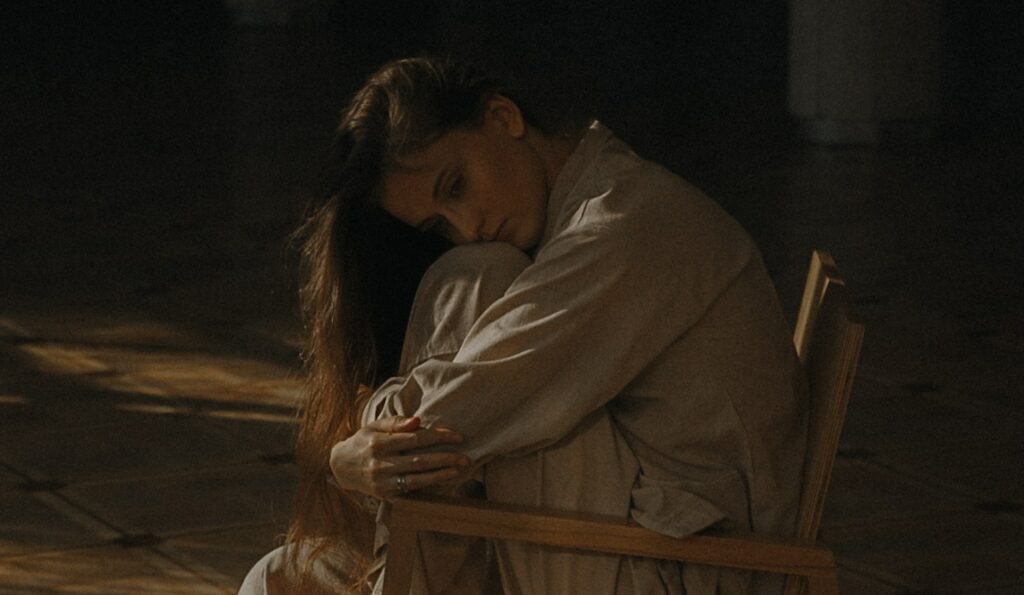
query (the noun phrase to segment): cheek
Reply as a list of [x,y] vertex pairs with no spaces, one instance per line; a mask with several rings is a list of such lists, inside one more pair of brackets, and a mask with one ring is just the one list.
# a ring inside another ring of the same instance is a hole
[[532,154],[519,154],[505,173],[505,178],[514,188],[513,201],[519,206],[519,210],[528,213],[536,212],[546,201],[546,185],[543,167]]

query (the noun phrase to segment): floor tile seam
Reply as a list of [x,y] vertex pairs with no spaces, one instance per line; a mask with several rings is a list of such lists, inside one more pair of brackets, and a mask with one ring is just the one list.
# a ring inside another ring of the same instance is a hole
[[164,532],[159,535],[164,541],[192,537],[196,537],[240,530],[264,527],[279,529],[282,537],[284,535],[287,523],[282,522],[264,521],[253,521],[227,524],[214,527],[206,527],[193,529],[177,532]]
[[[155,398],[151,397],[141,400],[143,405],[178,407],[178,410],[167,413],[150,413],[150,414],[184,419],[199,420],[215,417],[209,414],[225,411],[241,414],[281,415],[290,419],[295,417],[295,407],[287,405],[278,404],[272,401],[265,401],[249,402],[240,404],[236,401],[204,398],[179,394],[169,394]],[[246,384],[242,383],[236,386],[226,387],[225,392]],[[138,393],[125,392],[118,394],[129,395],[138,395]]]
[[[1019,426],[1024,433],[1024,423],[1015,420],[1007,421],[1005,417],[986,415],[981,416],[988,418],[986,422],[999,421],[1003,426],[999,430],[1008,430],[1007,435],[1013,434],[1013,438],[992,439],[992,432],[982,433],[981,428],[975,431],[959,433],[955,435],[944,434],[941,442],[933,437],[904,440],[902,444],[895,442],[891,445],[885,445],[881,448],[864,448],[857,447],[856,450],[866,450],[879,454],[895,452],[934,450],[938,448],[944,448],[982,444],[986,443],[991,444],[998,442],[1010,442],[1015,440],[1017,427],[1010,426]],[[850,437],[845,431],[840,437],[840,448],[850,445]],[[876,438],[857,438],[857,444],[880,441]],[[844,425],[843,430],[854,427],[848,420]],[[961,405],[957,407],[974,414],[975,412]]]
[[[1004,422],[1008,418],[1021,424],[1024,429],[1024,416],[1016,409],[1010,406],[1004,406],[996,404],[981,405],[974,401],[969,401],[957,400],[951,395],[946,395],[941,392],[931,396],[932,399],[940,401],[947,405],[962,407],[968,409],[977,414]],[[997,409],[1000,412],[994,412],[990,407]]]
[[[237,355],[232,351],[224,350],[220,351],[204,346],[197,345],[146,343],[131,343],[117,342],[54,334],[38,334],[28,337],[18,337],[14,343],[8,342],[6,346],[0,341],[0,347],[13,347],[15,352],[21,353],[20,347],[27,344],[54,347],[65,347],[115,352],[104,355],[116,355],[122,352],[137,353],[147,356],[154,355],[189,355],[195,357],[190,359],[204,360],[211,356],[215,358],[226,355]],[[94,373],[86,372],[72,375],[89,375]],[[118,371],[117,368],[110,368],[111,371]]]
[[253,458],[234,462],[198,467],[191,467],[173,470],[162,473],[129,475],[68,483],[63,489],[72,489],[81,487],[90,488],[144,481],[196,476],[213,471],[242,469],[249,467],[258,467],[268,469],[297,467],[291,463],[269,463],[259,460],[259,452]]
[[[163,472],[126,474],[114,476],[106,476],[102,475],[80,479],[55,477],[48,473],[34,469],[16,468],[8,464],[4,465],[29,481],[43,482],[52,481],[63,484],[58,490],[81,487],[91,487],[140,481],[165,479],[171,477],[185,477],[209,471],[223,470],[253,466],[281,467],[291,465],[287,463],[268,463],[260,460],[261,453],[254,451],[249,453],[243,453],[229,458],[216,464],[198,467],[194,465],[167,470]],[[0,450],[0,457],[5,453]],[[0,464],[4,464],[1,458]]]
[[[210,416],[203,416],[197,419],[198,421],[221,436],[233,440],[239,440],[253,447],[260,448],[261,442],[255,437],[249,437],[241,433],[237,433],[232,430],[225,424],[231,420],[222,418],[213,418]],[[291,427],[292,441],[294,443],[294,436],[298,429],[298,423],[294,424],[286,424]],[[281,425],[286,425],[283,421]]]
[[845,570],[855,572],[874,581],[899,589],[908,589],[915,588],[914,584],[893,573],[866,563],[855,560],[846,556],[837,555],[837,566]]
[[77,526],[85,530],[102,542],[92,544],[92,547],[110,546],[114,540],[127,534],[124,528],[95,513],[82,505],[61,495],[49,492],[33,493],[33,498],[51,510]]
[[[227,418],[205,415],[203,416],[196,416],[196,420],[221,435],[236,439],[241,438],[245,441],[255,441],[255,438],[247,438],[233,432],[224,425],[225,422],[230,422],[231,418]],[[295,417],[295,410],[290,408],[282,408],[289,409],[288,414],[291,419],[296,419],[296,423],[284,422],[279,423],[290,426],[297,431],[299,421]],[[265,412],[259,412],[251,411],[246,413],[267,413]],[[286,412],[282,411],[283,416]]]
[[[14,466],[8,463],[6,463],[3,457],[4,451],[0,448],[0,471],[12,476],[15,476],[22,481],[33,481],[34,479],[30,476],[22,472]],[[19,485],[15,484],[9,487],[16,490],[17,490]],[[8,488],[0,488],[0,491],[4,491]]]
[[[987,439],[974,436],[967,436],[957,439],[938,441],[933,437],[923,437],[897,444],[879,443],[879,439],[871,437],[851,437],[844,432],[840,437],[838,456],[841,459],[844,455],[844,451],[849,452],[867,453],[871,458],[875,458],[903,454],[923,452],[929,450],[971,447],[985,443]],[[847,425],[844,430],[853,426]]]
[[21,553],[6,555],[0,555],[0,563],[19,560],[78,552],[84,551],[109,549],[116,546],[108,541],[101,541],[103,542],[92,543],[48,549],[40,549]]
[[943,477],[920,471],[910,467],[904,467],[896,462],[886,459],[884,453],[873,461],[875,465],[911,481],[920,486],[951,493],[976,500],[976,504],[980,502],[986,502],[991,500],[985,492]]
[[185,553],[180,551],[172,545],[161,543],[147,548],[167,563],[184,570],[216,588],[230,592],[228,585],[234,584],[234,580],[213,568]]
[[[195,398],[172,397],[140,400],[142,405],[176,407],[181,409],[164,413],[140,412],[122,409],[117,406],[140,404],[139,400],[115,404],[107,408],[121,415],[149,415],[164,419],[176,419],[186,421],[202,421],[213,417],[208,413],[224,411],[226,406],[229,412],[238,414],[277,415],[291,419],[295,418],[295,407],[266,403],[250,403],[251,406],[236,407],[237,403],[229,401],[220,402],[203,401],[197,404]],[[144,422],[154,420],[136,420],[132,422],[124,420],[121,421],[95,421],[65,427],[49,429],[32,433],[33,436],[57,433],[80,432]],[[68,403],[49,402],[47,397],[38,397],[39,402],[28,406],[37,408],[42,413],[55,410],[66,411],[73,408],[67,407]],[[282,421],[278,423],[293,425],[297,423]],[[97,407],[88,407],[95,412]],[[132,393],[119,393],[129,395]]]
[[[74,427],[55,428],[31,433],[35,437],[57,434],[66,435],[71,432],[77,433],[82,432],[91,432],[93,431],[142,424],[148,420],[136,420],[135,422],[123,421],[106,421],[73,426]],[[0,447],[0,457],[10,451]],[[185,415],[179,415],[184,419],[188,417]]]
[[[97,361],[103,365],[103,369],[83,372],[66,372],[59,375],[70,377],[124,376],[138,371],[133,369],[124,369],[116,364],[117,356],[128,353],[151,359],[158,358],[158,362],[175,368],[210,361],[228,363],[239,357],[248,358],[253,362],[281,366],[284,379],[295,379],[301,376],[300,360],[281,356],[267,358],[265,351],[295,351],[283,347],[268,333],[243,332],[218,335],[220,341],[212,346],[185,346],[152,344],[138,345],[90,340],[82,338],[54,336],[23,338],[15,342],[0,343],[0,349],[20,357],[25,355],[22,345],[27,345],[84,350],[91,350]],[[254,340],[267,349],[258,353],[241,347],[251,347]],[[54,375],[53,372],[31,368],[33,375]],[[167,357],[177,357],[169,362],[163,360]]]
[[[832,531],[844,531],[864,529],[869,530],[876,530],[899,527],[901,525],[925,521],[934,521],[940,524],[945,518],[966,513],[970,515],[983,517],[989,519],[1001,518],[1003,516],[977,510],[972,508],[954,509],[938,511],[931,511],[908,515],[903,515],[882,520],[857,523],[852,522],[822,525],[821,530],[826,534]],[[839,545],[843,542],[823,540],[826,545]]]
[[[230,347],[240,348],[236,351],[232,349],[225,350],[237,354],[251,355],[251,348],[253,344],[265,347],[268,351],[289,352],[298,353],[293,347],[282,342],[280,338],[272,333],[250,326],[241,326],[237,329],[228,331],[215,329],[212,333],[215,339]],[[291,373],[301,375],[301,358],[292,358],[270,357],[266,360],[275,365],[284,366]],[[167,315],[173,316],[181,313],[182,304],[168,303],[154,305],[154,311]],[[202,314],[219,319],[230,319],[230,316],[221,316],[225,312],[220,306],[207,304],[202,307]],[[228,264],[228,268],[237,269],[237,265]],[[188,311],[194,316],[195,312],[194,308]],[[301,325],[296,324],[295,328],[300,329]],[[240,325],[246,324],[241,321]]]
[[[912,385],[920,383],[932,384],[930,381],[944,380],[941,378],[919,379],[915,382],[905,382],[899,385],[894,384],[885,372],[900,372],[900,370],[874,370],[871,366],[859,368],[855,377],[854,391],[856,391],[856,381],[861,380],[870,382],[892,392],[883,396],[866,397],[870,400],[875,400],[899,398],[915,398],[923,400],[935,400],[949,390],[948,384],[937,385],[925,391],[912,391]],[[942,400],[941,404],[967,408],[962,401],[950,400]],[[946,373],[944,367],[942,373]]]
[[992,582],[981,585],[976,588],[972,587],[968,587],[969,590],[963,591],[964,594],[975,594],[982,595],[995,589],[1000,589],[1008,587],[1021,587],[1020,592],[1024,594],[1024,579],[1016,578],[1018,579],[1009,579],[1004,582],[996,579]]
[[875,518],[863,518],[856,520],[823,523],[821,527],[826,533],[832,531],[843,531],[865,529],[878,529],[900,525],[906,522],[921,521],[965,513],[983,514],[972,507],[953,507],[940,510],[932,510],[909,514],[897,514]]
[[143,547],[141,548],[133,548],[128,551],[134,551],[139,555],[147,559],[149,563],[156,567],[167,576],[173,576],[179,572],[183,571],[214,588],[223,591],[223,586],[212,582],[203,576],[169,558],[153,547]]
[[[934,440],[917,439],[908,441],[902,444],[886,445],[881,449],[859,448],[853,450],[858,451],[865,451],[870,454],[872,459],[878,457],[882,458],[903,455],[910,455],[931,452],[941,449],[982,447],[1009,443],[1018,444],[1016,436],[993,438],[991,434],[976,433],[964,433],[956,438],[948,441],[938,442]],[[847,437],[845,434],[840,436],[840,457],[842,457],[842,450],[845,445],[842,440]]]
[[[980,435],[976,434],[968,435],[959,440],[937,444],[933,441],[927,443],[922,440],[920,444],[914,443],[908,443],[907,445],[881,449],[871,450],[873,457],[884,458],[896,456],[918,455],[946,448],[961,447],[967,447],[971,448],[1001,446],[1020,446],[1021,442],[1015,437],[1011,436],[994,438],[990,435]],[[860,450],[870,450],[868,449],[856,449]]]
[[909,473],[900,467],[894,466],[887,461],[885,453],[877,453],[869,458],[859,460],[855,459],[852,461],[870,469],[879,470],[898,476],[902,480],[917,488],[923,489],[929,491],[935,491],[942,492],[951,491],[954,495],[970,499],[977,498],[972,494],[965,494],[958,490],[951,489],[942,485],[936,485],[932,480],[930,476],[921,477],[913,472]]
[[[855,377],[851,397],[852,403],[905,399],[925,399],[931,395],[911,392],[902,386],[915,383],[905,381],[901,384],[894,384],[890,379],[877,375],[866,369],[858,370]],[[869,382],[885,390],[884,394],[865,394],[858,391],[858,387],[864,382]],[[961,405],[961,403],[943,403],[944,404]]]
[[[151,536],[159,540],[176,539],[182,536],[175,533],[166,533],[158,526],[154,527],[151,522],[126,520],[119,527],[124,537],[141,536]],[[87,501],[80,505],[91,513],[101,518],[108,516],[117,516],[117,509],[100,501]],[[212,533],[223,530],[229,530],[237,526],[233,523],[221,523],[211,522],[200,527],[195,531],[200,532]],[[271,520],[263,519],[263,522],[284,525],[289,515],[282,514],[279,509]]]

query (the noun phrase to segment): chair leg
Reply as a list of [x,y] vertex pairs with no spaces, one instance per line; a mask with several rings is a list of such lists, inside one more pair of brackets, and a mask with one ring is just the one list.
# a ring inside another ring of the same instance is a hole
[[391,534],[388,545],[384,573],[383,595],[407,595],[410,591],[414,557],[416,553],[417,533],[412,531],[400,531]]
[[806,595],[806,585],[807,587],[806,577],[795,575],[787,575],[783,593],[783,595]]
[[836,571],[833,567],[829,574],[822,576],[807,577],[809,595],[838,595],[838,580]]

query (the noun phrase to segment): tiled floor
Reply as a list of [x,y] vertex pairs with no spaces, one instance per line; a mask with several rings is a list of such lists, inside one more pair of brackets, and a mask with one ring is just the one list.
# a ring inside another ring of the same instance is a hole
[[[14,109],[0,116],[5,138],[13,138],[0,218],[0,592],[229,593],[283,530],[296,473],[288,458],[299,381],[292,274],[283,246],[312,183],[348,73],[325,67],[321,46],[284,33],[236,33],[180,70],[163,63],[163,76],[147,76],[144,67],[105,67],[61,79],[42,68],[43,90],[6,89]],[[840,556],[843,593],[1024,593],[1024,406],[1024,281],[1021,268],[1024,152],[1020,145],[934,143],[876,148],[809,148],[787,136],[778,100],[759,111],[734,103],[742,117],[716,112],[709,123],[691,114],[659,126],[656,101],[612,108],[606,120],[643,151],[695,181],[737,215],[761,244],[788,313],[794,313],[810,249],[831,249],[856,295],[867,336],[821,534]]]

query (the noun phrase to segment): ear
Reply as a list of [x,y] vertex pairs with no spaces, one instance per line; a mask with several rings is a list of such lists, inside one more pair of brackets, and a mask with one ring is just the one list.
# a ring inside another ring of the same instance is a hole
[[495,92],[486,102],[484,118],[485,124],[497,126],[502,130],[514,138],[520,138],[526,134],[526,123],[517,104],[507,97]]

